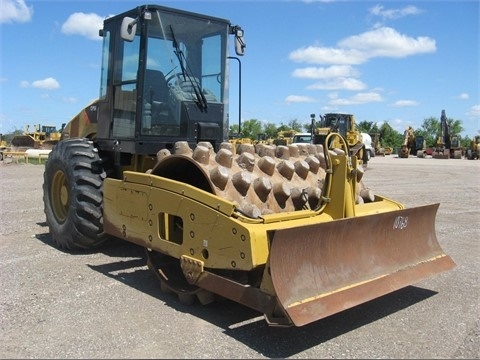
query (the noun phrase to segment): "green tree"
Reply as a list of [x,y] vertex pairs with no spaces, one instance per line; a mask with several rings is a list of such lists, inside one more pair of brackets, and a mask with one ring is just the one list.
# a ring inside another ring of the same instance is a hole
[[440,127],[440,122],[437,118],[433,117],[430,117],[426,119],[425,118],[421,126],[421,130],[415,132],[416,135],[423,135],[425,139],[427,147],[428,146],[434,146],[436,142],[438,135]]
[[303,126],[303,131],[305,132],[309,132],[309,133],[311,132],[311,128],[312,126],[311,122],[307,123],[304,123]]
[[268,123],[263,125],[263,131],[266,135],[266,138],[274,138],[276,137],[278,132],[277,125],[273,123]]
[[254,140],[256,139],[258,134],[262,133],[262,124],[259,120],[255,119],[245,120],[241,125],[241,129],[242,137],[247,138]]
[[451,135],[459,135],[462,131],[463,133],[464,129],[462,125],[462,121],[460,120],[456,120],[449,118],[448,117],[447,122],[449,129],[449,131]]
[[465,148],[469,148],[470,146],[470,144],[472,140],[468,135],[464,138],[461,138],[461,146]]
[[368,121],[364,120],[358,123],[357,122],[357,127],[358,131],[370,134],[373,133],[377,132],[376,130],[377,128],[376,123],[375,125],[372,121]]
[[238,124],[233,124],[235,125],[230,125],[229,130],[229,135],[231,136],[238,135],[238,132],[239,128]]
[[277,128],[277,132],[282,131],[287,131],[291,130],[291,127],[288,125],[284,125],[286,124],[281,123],[279,127]]
[[389,122],[384,122],[381,126],[379,130],[380,135],[380,139],[382,146],[395,148],[396,147],[400,147],[403,142],[403,134],[400,133],[393,129],[388,123]]
[[302,124],[297,120],[299,119],[292,119],[288,124],[289,128],[297,132],[301,132],[302,130]]

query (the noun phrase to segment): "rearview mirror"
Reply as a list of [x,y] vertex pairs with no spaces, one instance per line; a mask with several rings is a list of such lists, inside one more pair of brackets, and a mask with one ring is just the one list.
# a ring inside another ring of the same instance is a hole
[[122,21],[121,30],[121,38],[125,40],[126,41],[132,42],[135,36],[136,32],[137,22],[139,20],[128,17],[124,17]]
[[243,36],[244,32],[239,26],[235,26],[234,28],[235,42],[235,50],[237,55],[242,56],[244,55],[246,46]]

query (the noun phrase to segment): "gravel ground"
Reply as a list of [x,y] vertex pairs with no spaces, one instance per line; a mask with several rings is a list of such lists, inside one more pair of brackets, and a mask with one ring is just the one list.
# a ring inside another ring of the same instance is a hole
[[89,254],[71,254],[54,248],[46,226],[42,199],[43,165],[0,163],[1,214],[0,229],[0,281],[2,285],[0,299],[0,357],[5,359],[20,358],[231,358],[390,358],[445,358],[480,359],[480,304],[479,278],[480,232],[479,227],[480,161],[401,158],[391,156],[372,158],[363,179],[374,192],[396,200],[410,207],[440,202],[436,220],[437,237],[444,251],[452,257],[457,265],[454,269],[364,304],[300,328],[268,328],[261,314],[229,301],[209,305],[182,306],[174,296],[162,293],[155,278],[146,267],[143,248],[121,241],[98,252]]

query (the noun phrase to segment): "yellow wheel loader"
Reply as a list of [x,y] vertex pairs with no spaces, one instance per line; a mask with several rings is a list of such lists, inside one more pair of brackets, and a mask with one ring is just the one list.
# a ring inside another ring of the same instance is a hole
[[465,152],[465,159],[472,160],[479,159],[480,157],[480,135],[476,135],[470,142],[470,143]]
[[364,185],[358,159],[350,154],[349,144],[337,133],[328,134],[324,144],[293,145],[241,144],[234,150],[228,139],[228,55],[230,34],[237,54],[244,55],[243,29],[223,19],[154,5],[144,5],[105,20],[99,35],[103,37],[103,57],[100,98],[90,103],[66,125],[61,138],[49,155],[44,174],[44,209],[52,240],[61,248],[72,251],[92,250],[103,245],[111,238],[120,238],[144,247],[148,266],[159,277],[161,289],[176,294],[182,303],[208,303],[227,298],[263,313],[268,324],[274,326],[302,326],[385,294],[456,266],[439,246],[434,229],[437,204],[408,209],[398,202],[376,194]]
[[[315,121],[315,114],[311,114],[311,127],[313,130],[313,144],[323,144],[328,134],[335,132],[341,134],[346,141],[349,147],[349,153],[355,156],[366,166],[371,157],[375,157],[375,151],[372,145],[372,140],[369,134],[360,132],[357,127],[354,115],[350,114],[336,113],[328,113],[324,115],[320,115],[320,121]],[[327,144],[330,146],[337,147],[339,146],[338,142],[333,144]]]

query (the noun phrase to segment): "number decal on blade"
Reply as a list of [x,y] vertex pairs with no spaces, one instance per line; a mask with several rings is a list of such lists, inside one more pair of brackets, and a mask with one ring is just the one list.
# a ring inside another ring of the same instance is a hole
[[397,216],[395,220],[393,225],[393,229],[397,229],[401,230],[406,228],[408,224],[408,217],[401,216]]

